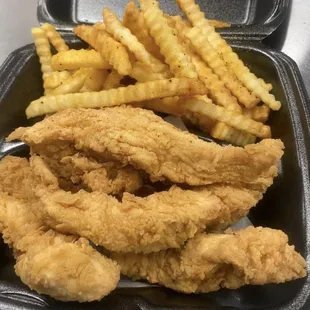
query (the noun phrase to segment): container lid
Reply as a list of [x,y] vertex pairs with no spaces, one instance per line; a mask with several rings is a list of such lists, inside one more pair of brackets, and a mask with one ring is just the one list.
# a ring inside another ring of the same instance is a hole
[[[267,37],[277,29],[288,13],[290,0],[195,0],[206,14],[207,18],[221,20],[233,24],[228,28],[224,28],[219,30],[224,37],[240,40],[261,40]],[[108,7],[116,13],[120,17],[122,17],[124,9],[129,0],[39,0],[38,13],[38,20],[40,24],[47,22],[55,25],[58,30],[63,31],[70,31],[76,24],[91,24],[102,20],[101,14],[104,7]],[[181,14],[174,0],[159,0],[161,4],[161,8],[171,15]]]

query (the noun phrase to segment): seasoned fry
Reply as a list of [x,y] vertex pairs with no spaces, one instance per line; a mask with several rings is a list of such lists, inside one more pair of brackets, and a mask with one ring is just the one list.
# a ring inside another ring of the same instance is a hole
[[105,24],[102,22],[98,22],[96,23],[95,23],[93,27],[99,30],[106,30]]
[[186,111],[182,117],[185,122],[189,121],[190,123],[200,129],[202,132],[207,133],[209,134],[211,131],[215,123],[215,121],[207,117],[200,114],[191,113],[190,111]]
[[226,141],[232,144],[239,146],[246,146],[244,145],[255,143],[256,138],[255,136],[245,132],[243,132],[232,127],[226,125],[225,123],[221,122],[217,122],[211,131],[211,136],[216,139]]
[[240,111],[241,113],[241,108],[236,97],[232,94],[228,88],[226,88],[224,84],[212,70],[207,66],[205,64],[202,60],[198,55],[193,55],[192,60],[194,64],[199,75],[199,78],[209,90],[209,95],[212,100],[217,104],[222,106],[230,110]]
[[270,94],[268,91],[268,85],[262,86],[262,80],[258,80],[256,76],[252,73],[250,71],[243,63],[238,57],[235,53],[231,52],[225,55],[225,60],[228,66],[235,74],[242,83],[254,94],[273,110],[279,110],[281,107],[281,103],[275,99],[274,95]]
[[270,109],[269,107],[265,105],[260,105],[262,106],[257,106],[251,109],[243,109],[243,115],[247,117],[251,118],[256,121],[264,123],[267,121],[270,113]]
[[262,87],[264,87],[269,93],[273,88],[273,87],[271,83],[265,83],[265,82],[262,78],[258,78],[258,80],[260,83]]
[[[187,99],[183,97],[180,97],[178,104],[183,110],[182,116],[185,121],[188,121],[199,128],[204,132],[209,134],[215,123],[216,122],[212,119],[204,115],[202,115],[198,113],[194,113],[189,110],[185,109]],[[200,96],[202,95],[198,95],[190,99],[192,103],[197,102],[204,102],[211,103],[212,105],[212,100],[206,95]],[[182,104],[185,103],[185,105]]]
[[74,70],[82,68],[80,67],[88,68],[107,69],[111,68],[107,60],[104,59],[100,53],[94,50],[87,50],[83,49],[79,50],[75,50],[71,49],[71,50],[63,52],[58,53],[52,57],[52,68],[55,70]]
[[106,90],[107,90],[119,87],[120,86],[120,82],[124,77],[124,76],[119,74],[116,70],[112,70],[107,77],[103,85],[103,89]]
[[[182,97],[174,96],[176,97],[159,98],[150,100],[143,102],[142,107],[148,109],[162,113],[168,114],[176,116],[181,116],[186,121],[188,121],[202,130],[203,132],[210,133],[211,130],[215,123],[215,121],[205,116],[196,113],[192,113],[191,111],[185,109],[183,103],[187,98],[180,96]],[[191,100],[204,100],[208,102],[210,99],[206,96],[196,96]],[[141,106],[141,103],[133,104],[135,107],[136,105]]]
[[110,73],[106,70],[102,70],[93,68],[91,68],[87,78],[83,86],[80,90],[80,92],[86,92],[99,91],[103,89],[103,86],[109,74]]
[[46,23],[44,24],[43,24],[41,28],[46,32],[47,36],[51,43],[57,51],[58,52],[68,51],[69,49],[69,48],[59,33],[58,33],[53,25]]
[[251,134],[256,136],[260,138],[270,138],[271,134],[270,127],[246,117],[239,113],[232,111],[227,110],[222,107],[204,101],[200,101],[189,99],[184,102],[185,108],[194,113],[201,114],[210,118],[226,124],[237,129]]
[[176,78],[154,81],[132,85],[115,89],[107,90],[99,92],[81,93],[53,96],[42,97],[39,99],[32,102],[25,111],[28,118],[55,112],[68,108],[76,107],[95,108],[114,106],[132,102],[136,102],[158,98],[185,95],[190,96],[202,94],[205,94],[206,90],[203,84],[198,79]]
[[177,34],[182,44],[185,49],[187,54],[190,56],[193,63],[194,64],[200,80],[201,80],[208,89],[210,98],[216,103],[228,109],[239,111],[241,112],[241,108],[238,103],[237,98],[232,95],[229,89],[225,87],[224,82],[220,80],[218,76],[207,66],[200,56],[195,53],[191,47],[188,40],[185,35],[185,33],[190,27],[184,22],[180,16],[174,16],[175,26],[177,30]]
[[95,48],[96,50],[102,54],[103,58],[107,60],[112,67],[117,70],[119,74],[124,75],[129,75],[132,68],[127,50],[122,44],[118,42],[109,35],[105,30],[97,29],[97,28],[85,25],[80,25],[75,27],[74,31],[78,37],[79,37]]
[[155,80],[165,79],[165,77],[163,74],[159,73],[154,73],[151,67],[147,66],[143,63],[139,61],[137,61],[133,63],[132,70],[130,74],[131,77],[135,79],[139,82],[143,82]]
[[[215,20],[207,20],[193,0],[176,0],[189,21],[184,21],[180,15],[172,16],[161,11],[158,0],[139,0],[141,11],[132,0],[127,4],[122,22],[108,7],[102,13],[105,22],[98,22],[94,26],[80,25],[74,29],[76,34],[90,44],[90,50],[70,50],[52,25],[46,24],[41,27],[47,34],[57,50],[65,49],[53,56],[51,61],[52,67],[56,72],[44,79],[45,94],[55,98],[41,98],[44,104],[39,108],[34,101],[27,112],[29,117],[72,106],[99,107],[127,103],[160,112],[180,116],[213,137],[233,144],[242,146],[254,142],[257,137],[270,136],[270,128],[262,124],[266,122],[270,113],[270,105],[274,110],[278,105],[272,100],[273,96],[268,93],[273,86],[260,78],[253,77],[249,70],[221,37],[214,31],[214,27],[229,27],[230,24]],[[133,94],[126,85],[137,86],[142,82],[144,89],[151,81],[162,82],[167,88],[166,81],[174,76],[181,78],[198,78],[205,86],[204,91],[183,93],[184,97],[177,91],[166,92],[167,95],[151,95],[152,89],[147,89],[146,94],[138,94],[140,88],[133,88]],[[62,99],[56,95],[91,91],[88,104],[85,97],[68,96],[69,101],[60,106]],[[263,97],[266,104],[255,106]],[[128,100],[129,96],[143,98],[136,100]],[[78,71],[70,78],[71,73],[65,70]],[[86,71],[80,71],[81,68],[89,68],[85,79]],[[52,102],[55,102],[55,107],[51,108]],[[262,132],[258,133],[258,128],[262,128]],[[170,66],[169,70],[163,59]],[[130,83],[123,82],[128,78]],[[247,83],[253,84],[251,89]],[[216,107],[213,103],[224,108]],[[236,70],[243,71],[236,74]],[[238,103],[242,103],[243,109]]]
[[229,23],[217,20],[208,20],[209,25],[215,28],[226,28],[231,27],[231,24]]
[[129,29],[133,35],[135,35],[139,41],[143,44],[146,50],[160,60],[164,62],[165,60],[163,56],[161,55],[159,47],[156,44],[154,40],[150,35],[146,26],[142,12],[136,7],[134,2],[132,0],[127,4],[123,18],[123,25]]
[[167,21],[163,14],[163,12],[159,9],[157,1],[152,1],[152,7],[148,6],[148,0],[139,0],[144,16],[145,21],[150,33],[154,38],[156,43],[160,48],[161,54],[164,55],[167,64],[169,64],[171,72],[175,74],[175,76],[180,77],[197,78],[198,76],[194,66],[189,58],[186,54],[184,48],[179,44],[178,40],[174,34],[174,30],[169,26]]
[[178,116],[182,116],[185,112],[183,107],[179,104],[181,99],[180,97],[176,96],[175,97],[159,98],[154,99],[146,101],[142,103],[142,107],[151,110],[159,112],[173,115]]
[[54,89],[56,88],[65,82],[71,75],[71,73],[67,71],[54,71],[56,72],[52,72],[51,75],[47,76],[44,81],[44,89]]
[[230,70],[232,70],[237,77],[252,93],[258,97],[273,110],[277,110],[281,108],[281,103],[275,99],[274,95],[267,93],[268,85],[262,86],[262,83],[267,84],[263,81],[258,79],[243,63],[238,56],[221,36],[215,30],[208,22],[208,20],[204,17],[204,13],[200,10],[199,6],[195,4],[195,0],[176,0],[181,9],[193,26],[200,28],[212,46],[221,56]]
[[200,28],[194,27],[184,33],[194,47],[196,51],[208,65],[219,77],[225,84],[228,89],[238,98],[239,102],[248,108],[254,107],[260,100],[250,93],[240,82],[227,68],[224,61],[220,57],[204,35],[203,34]]
[[[51,64],[51,59],[52,57],[51,50],[47,35],[46,35],[45,31],[40,28],[32,28],[31,32],[33,37],[35,46],[36,46],[36,51],[41,65],[41,69],[43,76],[43,82],[53,71]],[[47,93],[48,89],[45,89],[45,93]]]
[[112,11],[107,8],[103,9],[103,14],[105,25],[107,32],[129,49],[135,56],[139,60],[145,64],[151,66],[153,71],[156,72],[166,71],[168,70],[167,66],[152,55],[148,52],[145,48],[131,32],[128,28],[124,27],[122,23]]
[[57,95],[61,95],[73,93],[78,92],[83,86],[90,73],[91,69],[87,68],[81,68],[75,73],[67,79],[67,81],[52,91],[49,95],[53,96]]

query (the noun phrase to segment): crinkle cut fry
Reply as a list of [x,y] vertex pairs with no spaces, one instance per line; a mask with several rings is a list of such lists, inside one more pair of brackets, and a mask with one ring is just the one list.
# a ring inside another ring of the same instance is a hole
[[250,108],[254,107],[259,101],[259,99],[249,92],[247,88],[243,86],[233,73],[230,72],[226,66],[225,62],[221,58],[213,47],[208,40],[203,34],[200,28],[194,27],[185,32],[186,37],[188,38],[198,54],[199,54],[208,65],[219,77],[225,84],[225,85],[238,99],[245,107]]
[[154,39],[156,43],[160,48],[160,52],[165,58],[166,63],[168,64],[172,73],[179,77],[197,78],[198,76],[194,66],[189,58],[186,54],[184,48],[179,44],[178,40],[174,35],[174,31],[169,25],[165,17],[163,12],[159,9],[157,1],[152,1],[152,7],[148,6],[148,0],[139,0],[144,16],[145,22],[148,28],[150,33]]
[[174,16],[175,26],[178,32],[178,36],[182,42],[182,44],[186,50],[186,53],[190,56],[198,74],[199,78],[204,84],[208,88],[210,98],[217,104],[222,106],[228,109],[239,110],[241,113],[241,108],[238,103],[237,98],[233,96],[229,89],[225,87],[224,83],[217,75],[213,73],[212,69],[208,67],[198,54],[195,53],[191,47],[184,33],[191,28],[184,22],[180,16]]
[[69,49],[69,48],[62,37],[61,36],[56,30],[54,26],[50,24],[46,23],[44,24],[43,24],[41,28],[46,32],[47,36],[51,43],[57,51],[58,52],[68,51]]
[[54,89],[56,88],[65,82],[71,75],[72,74],[68,71],[54,71],[56,72],[52,72],[51,75],[47,76],[44,81],[44,89]]
[[231,27],[231,24],[223,21],[217,20],[209,20],[208,18],[208,23],[212,26],[216,28],[226,28]]
[[[180,16],[175,16],[173,19],[180,39],[187,53],[191,58],[196,68],[199,78],[209,90],[209,96],[218,104],[230,110],[241,112],[242,110],[237,100],[225,86],[223,82],[211,70],[196,53],[194,53],[184,33],[191,28],[184,22]],[[202,130],[217,139],[226,141],[235,145],[243,146],[247,144],[254,143],[256,139],[253,135],[240,131],[234,128],[230,127],[223,123],[216,123],[214,126],[214,121],[206,119],[202,121],[197,114],[189,115],[188,112],[186,118],[188,119]]]
[[111,67],[108,62],[98,51],[92,50],[84,50],[86,49],[75,50],[71,49],[71,50],[58,53],[52,57],[52,66],[54,70],[74,70],[82,68],[110,69]]
[[66,94],[75,93],[79,91],[83,86],[85,82],[89,76],[91,72],[91,68],[82,68],[78,70],[71,76],[62,84],[55,89],[50,92],[49,95],[50,96],[62,95]]
[[226,110],[223,107],[217,106],[211,103],[196,101],[189,99],[184,102],[186,107],[189,111],[207,116],[210,118],[226,124],[241,131],[249,133],[257,137],[262,138],[271,138],[271,132],[270,127],[261,123],[246,117],[241,114],[234,111]]
[[[52,57],[51,50],[47,35],[46,35],[45,31],[40,28],[32,28],[32,34],[36,48],[37,55],[38,55],[41,66],[41,70],[43,75],[43,82],[53,71],[53,69],[51,65],[51,59]],[[45,94],[47,94],[49,90],[50,89],[45,89]]]
[[182,11],[194,27],[200,28],[214,49],[219,52],[219,53],[228,66],[234,73],[237,77],[251,92],[258,97],[273,110],[279,110],[281,106],[281,103],[275,99],[273,95],[269,93],[268,89],[271,88],[265,82],[255,76],[243,63],[238,56],[221,36],[215,30],[208,22],[203,13],[195,2],[194,0],[176,0]]
[[212,137],[217,139],[220,140],[225,141],[234,145],[240,146],[244,146],[250,144],[255,143],[256,139],[254,135],[244,132],[241,131],[229,126],[224,123],[220,122],[217,122],[212,129],[210,133]]
[[125,87],[120,87],[116,89],[105,90],[100,92],[80,93],[43,97],[32,102],[25,111],[28,118],[55,112],[65,109],[75,107],[96,108],[120,105],[127,103],[153,99],[156,98],[183,95],[194,96],[192,95],[204,94],[206,90],[203,84],[198,79],[176,78],[165,80],[159,80],[136,84]]
[[270,112],[270,108],[266,105],[262,104],[264,105],[254,107],[253,109],[243,109],[243,115],[244,115],[257,121],[264,123],[268,120]]
[[122,274],[136,279],[145,279],[152,283],[157,283],[183,293],[204,293],[218,290],[222,288],[235,289],[247,284],[258,285],[269,283],[282,283],[307,276],[306,262],[302,256],[294,250],[294,246],[288,245],[288,237],[281,231],[268,228],[256,227],[249,227],[243,230],[222,234],[197,234],[193,239],[189,240],[183,249],[177,250],[170,249],[166,251],[142,255],[131,253],[122,254],[113,252],[110,256],[120,264]]
[[115,69],[112,69],[112,70],[107,77],[103,85],[103,89],[106,90],[112,89],[115,88],[120,87],[120,83],[124,76],[119,74]]
[[144,46],[148,52],[154,55],[155,57],[164,62],[165,60],[163,56],[161,55],[159,47],[156,44],[154,40],[150,35],[146,25],[144,19],[142,12],[136,7],[134,2],[130,1],[127,5],[124,14],[123,18],[123,22],[124,26],[128,28],[137,38]]
[[113,38],[103,29],[99,29],[95,27],[84,25],[80,25],[76,27],[75,26],[74,31],[78,37],[85,41],[89,44],[95,49],[102,54],[103,58],[107,60],[113,68],[117,70],[119,74],[124,75],[129,75],[132,68],[127,50],[122,44],[118,42]]
[[154,72],[168,71],[167,65],[163,63],[148,52],[145,48],[142,43],[139,42],[135,35],[132,34],[128,28],[126,28],[113,12],[106,7],[103,11],[103,16],[107,32],[129,49],[138,60],[151,67]]
[[103,89],[103,86],[109,75],[109,71],[105,70],[91,68],[88,77],[85,82],[83,86],[79,91],[81,92],[85,92],[100,91]]
[[[153,72],[152,67],[148,66],[143,63],[139,61],[135,61],[132,65],[132,72],[131,70],[130,76],[139,82],[144,82],[156,80],[165,79],[166,77],[161,73],[157,73]],[[168,73],[169,76],[167,77],[171,77],[171,74]]]

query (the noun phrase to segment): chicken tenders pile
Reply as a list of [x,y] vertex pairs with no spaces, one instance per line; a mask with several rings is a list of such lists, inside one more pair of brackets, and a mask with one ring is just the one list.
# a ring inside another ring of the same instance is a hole
[[121,273],[135,279],[144,279],[184,293],[204,293],[217,290],[224,287],[234,289],[249,284],[279,283],[306,276],[306,262],[288,243],[288,238],[283,232],[269,228],[253,227],[233,232],[225,229],[246,215],[260,200],[277,175],[279,162],[283,154],[283,143],[279,140],[268,139],[242,148],[230,146],[223,147],[214,143],[204,141],[189,133],[181,131],[150,111],[137,108],[123,106],[98,110],[86,109],[69,109],[59,112],[28,128],[18,128],[8,137],[7,141],[18,139],[30,146],[30,159],[8,156],[0,161],[0,228],[5,242],[12,248],[16,260],[15,271],[24,283],[39,293],[47,294],[62,301],[77,301],[82,302],[100,300],[117,287]]

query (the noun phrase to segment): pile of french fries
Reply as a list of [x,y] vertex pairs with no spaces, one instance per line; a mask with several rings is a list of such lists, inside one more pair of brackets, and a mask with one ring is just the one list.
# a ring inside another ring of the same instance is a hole
[[[281,104],[270,92],[273,86],[253,74],[215,29],[215,27],[226,27],[230,24],[207,20],[194,0],[176,0],[187,21],[180,16],[170,16],[162,11],[157,0],[139,0],[140,9],[132,2],[127,3],[122,22],[108,7],[103,10],[103,22],[92,25],[78,25],[74,30],[75,34],[89,45],[88,49],[74,50],[69,48],[52,25],[46,24],[39,28],[33,28],[32,33],[42,68],[45,95],[28,106],[26,113],[28,118],[55,112],[63,109],[76,107],[99,108],[128,104],[183,117],[188,122],[197,127],[214,138],[236,145],[242,146],[255,142],[257,137],[262,139],[271,137],[270,127],[266,124],[271,110],[280,110]],[[52,56],[51,45],[56,49],[56,54]]]

